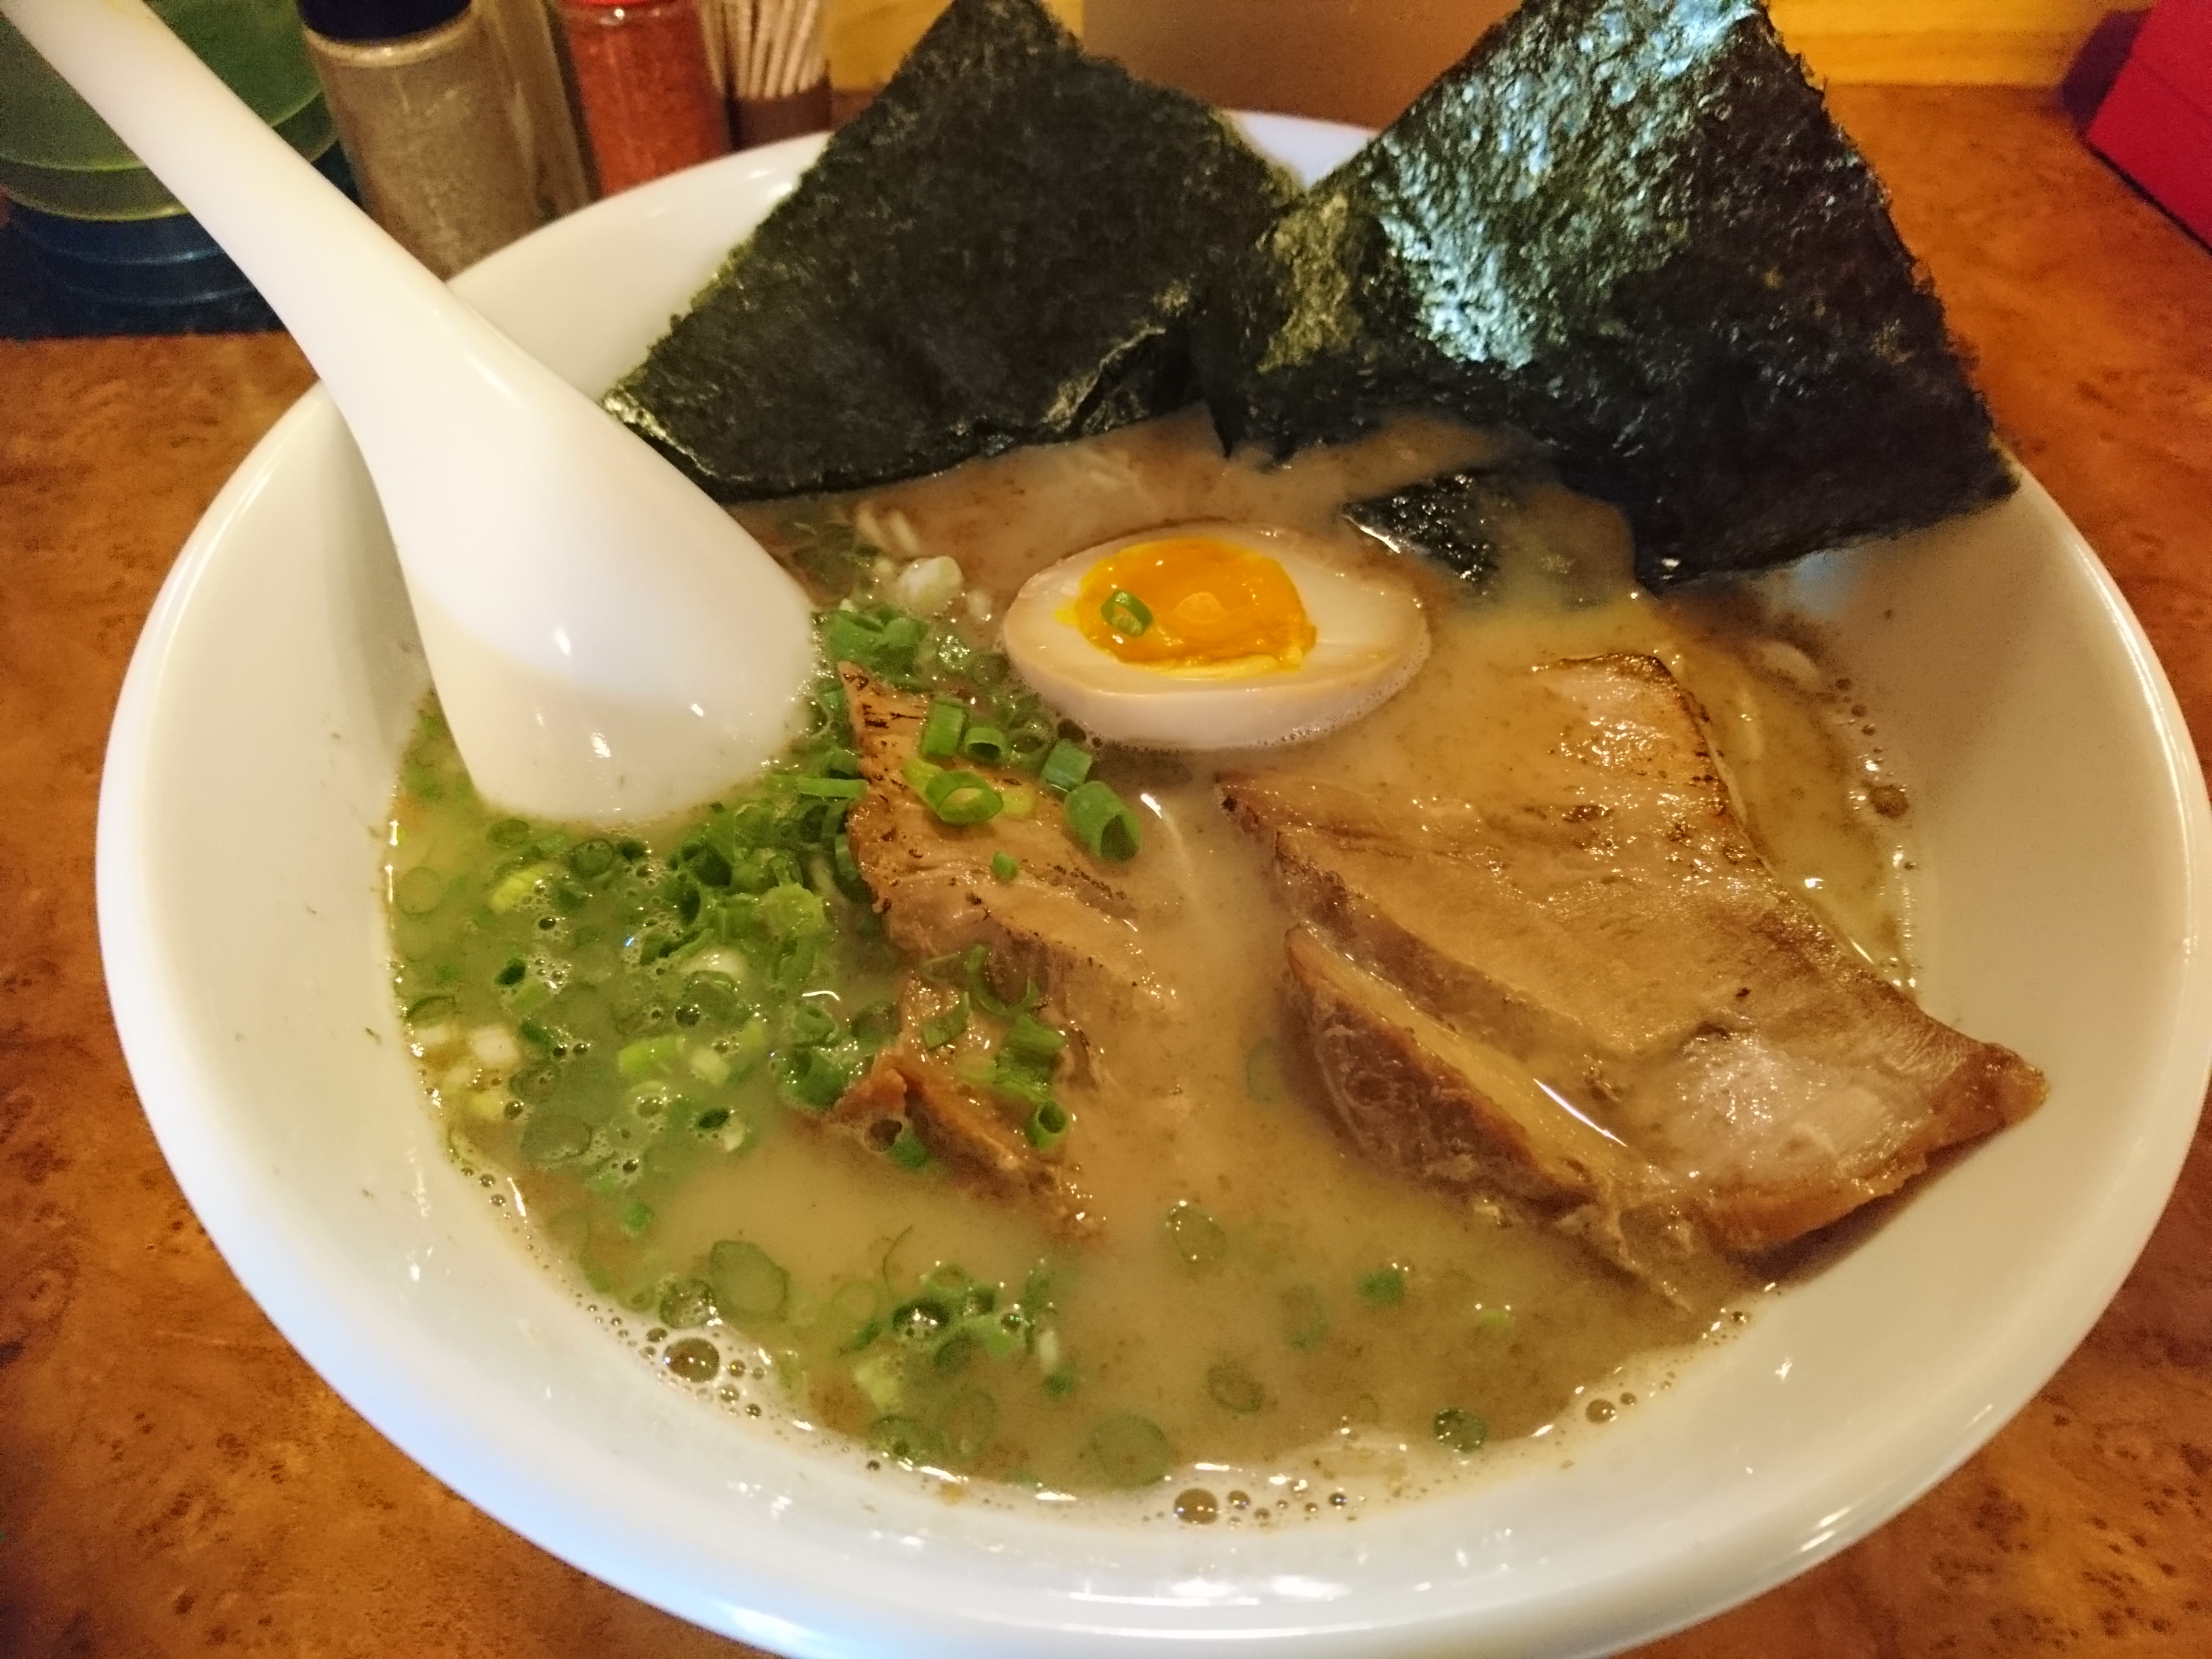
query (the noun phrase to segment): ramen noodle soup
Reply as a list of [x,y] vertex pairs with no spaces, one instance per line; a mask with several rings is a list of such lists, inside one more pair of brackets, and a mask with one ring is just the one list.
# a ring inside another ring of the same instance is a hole
[[[1320,781],[1431,834],[1477,802],[1492,822],[1529,758],[1578,741],[1542,699],[1559,664],[1652,664],[1686,693],[1765,874],[1810,909],[1873,984],[1911,986],[1907,795],[1814,635],[1736,586],[1655,599],[1635,583],[1620,515],[1530,473],[1513,473],[1492,573],[1479,585],[1394,551],[1343,518],[1343,505],[1450,468],[1498,464],[1500,442],[1451,423],[1412,420],[1273,468],[1224,457],[1196,412],[854,495],[778,502],[740,515],[816,592],[825,658],[804,734],[769,773],[678,819],[614,832],[519,820],[477,799],[434,706],[423,713],[392,813],[388,874],[397,991],[429,1097],[459,1159],[657,1367],[732,1409],[841,1436],[951,1484],[1086,1504],[1115,1488],[1176,1492],[1187,1521],[1269,1514],[1267,1493],[1327,1490],[1343,1510],[1497,1457],[1504,1444],[1632,1404],[1649,1358],[1723,1332],[1771,1273],[1765,1257],[1688,1237],[1681,1216],[1639,1233],[1639,1200],[1566,1204],[1531,1180],[1431,1178],[1370,1134],[1285,937],[1315,937],[1313,902],[1235,799],[1255,779]],[[1036,629],[1098,632],[1182,652],[1172,715],[1053,676],[1080,653],[1016,638],[1025,605]],[[1616,1097],[1538,1043],[1528,1075],[1613,1146],[1642,1146],[1635,1085]],[[1283,656],[1322,663],[1340,635],[1367,668],[1261,712],[1218,690],[1279,682]],[[1105,547],[1045,603],[1032,580]],[[1095,728],[1164,717],[1171,731],[1115,742]],[[1242,724],[1235,750],[1209,747],[1210,720]],[[1046,662],[1031,685],[1008,657]]]

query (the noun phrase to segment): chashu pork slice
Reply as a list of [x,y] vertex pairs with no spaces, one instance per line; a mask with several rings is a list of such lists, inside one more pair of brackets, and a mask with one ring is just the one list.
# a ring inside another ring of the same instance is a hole
[[[1018,997],[1033,982],[1058,1015],[1080,1030],[1103,1030],[1115,1021],[1170,1016],[1177,1000],[1139,943],[1139,926],[1149,908],[1169,901],[1087,856],[1048,807],[1026,820],[1003,815],[972,827],[945,825],[902,777],[906,763],[916,757],[928,702],[886,687],[849,663],[840,668],[866,790],[848,815],[847,829],[853,854],[895,946],[921,959],[958,953],[978,943],[988,946],[993,984],[1001,996]],[[991,859],[1001,850],[1018,860],[1018,878],[1002,882],[990,872]],[[1025,781],[985,772],[988,780],[1006,787]]]
[[1676,1214],[1726,1250],[1759,1250],[1797,1237],[1905,1184],[1940,1151],[2019,1120],[2044,1097],[2044,1079],[2014,1054],[1946,1027],[1880,977],[1770,872],[1735,817],[1690,701],[1656,659],[1616,655],[1547,666],[1486,716],[1509,724],[1511,757],[1468,805],[1392,809],[1327,781],[1285,774],[1227,781],[1224,805],[1268,849],[1275,878],[1303,926],[1291,940],[1291,985],[1340,1124],[1370,1153],[1428,1179],[1507,1193],[1614,1239]]

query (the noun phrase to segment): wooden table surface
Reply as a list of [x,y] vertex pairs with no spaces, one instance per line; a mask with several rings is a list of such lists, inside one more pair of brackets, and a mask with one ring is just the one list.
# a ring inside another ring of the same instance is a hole
[[[0,343],[0,1656],[480,1655],[641,1659],[737,1651],[547,1557],[449,1493],[380,1438],[289,1350],[218,1260],[165,1169],[132,1095],[103,997],[91,890],[94,799],[107,723],[131,646],[166,568],[220,483],[311,377],[287,339],[271,337]],[[2212,258],[2086,153],[2047,94],[2004,89],[1862,88],[1837,94],[1838,110],[1891,182],[1904,234],[1932,268],[2009,441],[2098,549],[2145,624],[2199,736],[2212,732]],[[2202,1656],[2212,1652],[2212,1154],[2201,1127],[2173,1204],[2112,1310],[2042,1394],[1963,1469],[1869,1540],[1759,1601],[1646,1651],[1671,1659]]]

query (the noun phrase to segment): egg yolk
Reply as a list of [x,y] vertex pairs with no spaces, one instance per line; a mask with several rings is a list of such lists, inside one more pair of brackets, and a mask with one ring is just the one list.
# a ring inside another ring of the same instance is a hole
[[1073,624],[1092,643],[1121,661],[1165,670],[1205,674],[1255,673],[1296,668],[1316,642],[1316,633],[1294,582],[1277,561],[1233,544],[1200,537],[1180,537],[1133,544],[1097,562],[1085,574],[1074,603],[1056,613],[1059,620]]

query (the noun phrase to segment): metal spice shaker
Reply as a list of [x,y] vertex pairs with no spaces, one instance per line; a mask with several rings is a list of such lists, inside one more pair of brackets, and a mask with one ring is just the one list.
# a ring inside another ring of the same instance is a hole
[[708,60],[704,29],[695,0],[560,0],[559,13],[601,195],[608,195],[727,152],[730,147],[724,106]]
[[448,276],[534,228],[545,218],[510,110],[495,42],[470,0],[298,0],[308,49],[367,209],[398,240],[439,276]]

